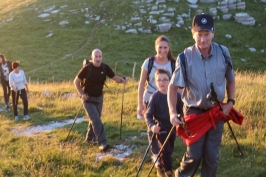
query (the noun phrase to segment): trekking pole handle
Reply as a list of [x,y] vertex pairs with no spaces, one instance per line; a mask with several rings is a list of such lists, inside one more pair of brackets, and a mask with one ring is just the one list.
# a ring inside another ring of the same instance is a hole
[[180,121],[183,123],[179,124],[182,128],[184,128],[186,124],[184,120],[184,117],[183,119],[179,113],[177,116],[177,120],[178,118],[179,120]]

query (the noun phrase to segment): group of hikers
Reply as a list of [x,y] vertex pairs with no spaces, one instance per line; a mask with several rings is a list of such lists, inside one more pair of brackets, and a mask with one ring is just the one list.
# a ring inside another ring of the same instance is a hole
[[[229,115],[235,103],[235,77],[230,54],[227,48],[212,41],[214,37],[214,21],[212,16],[208,14],[198,14],[193,17],[191,31],[195,44],[186,48],[178,56],[176,61],[173,56],[170,45],[170,40],[164,35],[159,36],[155,41],[155,47],[156,55],[146,59],[141,67],[141,73],[138,88],[138,101],[137,114],[138,119],[144,118],[147,126],[148,140],[151,145],[151,158],[154,163],[158,159],[155,165],[157,169],[157,177],[189,177],[194,176],[200,164],[202,165],[201,172],[201,177],[215,177],[218,164],[220,143],[221,144],[224,122],[224,118]],[[79,71],[74,80],[74,84],[79,95],[82,100],[84,108],[89,118],[88,128],[85,141],[99,146],[99,150],[106,152],[112,147],[107,143],[106,133],[101,118],[103,103],[103,89],[105,82],[107,76],[117,83],[126,84],[127,80],[123,77],[118,77],[107,64],[102,62],[103,56],[102,50],[94,49],[91,55],[91,60]],[[29,120],[27,95],[28,89],[26,78],[23,70],[19,69],[20,65],[19,62],[10,63],[3,55],[0,55],[0,63],[1,79],[6,107],[10,107],[9,98],[11,93],[14,116],[15,120],[19,120],[17,109],[17,104],[19,95],[23,101],[24,109],[24,120]],[[172,164],[172,154],[174,151],[174,146],[177,133],[182,137],[187,146],[186,151],[178,168],[174,171]],[[218,106],[208,99],[208,95],[212,84],[218,101],[222,103],[225,97],[225,91],[227,95],[227,102],[222,104],[219,117],[211,121],[206,113],[211,111]],[[202,130],[200,121],[206,123],[211,126]],[[162,153],[158,154],[161,148],[163,148]],[[173,127],[175,131],[171,131]]]
[[[144,118],[147,124],[148,140],[151,145],[151,158],[154,162],[158,159],[156,165],[158,177],[193,177],[201,163],[201,177],[214,177],[218,166],[219,152],[225,119],[229,114],[235,103],[235,76],[228,48],[212,41],[214,37],[214,21],[212,16],[208,14],[196,14],[193,19],[191,31],[195,44],[187,48],[177,56],[177,60],[175,60],[172,54],[169,39],[163,35],[158,37],[155,42],[155,47],[156,55],[150,57],[145,60],[141,68],[141,72],[138,89],[138,96],[137,119]],[[83,102],[84,108],[89,118],[89,123],[85,141],[99,145],[99,150],[103,151],[107,151],[112,147],[107,143],[106,134],[101,119],[101,115],[103,103],[103,88],[106,76],[118,83],[126,84],[126,80],[122,77],[118,77],[107,64],[102,63],[103,55],[101,50],[97,49],[92,51],[91,60],[88,64],[79,71],[74,81],[75,86]],[[182,138],[187,145],[187,149],[178,168],[173,172],[171,155],[174,151],[174,144],[177,132]],[[217,110],[217,104],[208,98],[213,98],[219,102],[220,108]],[[225,97],[225,91],[228,99],[226,103],[221,104]],[[157,157],[161,148],[163,148],[162,153]],[[208,126],[202,126],[201,122],[202,122]],[[216,117],[210,114],[215,112]],[[212,86],[211,97],[209,94]],[[172,128],[177,128],[171,133]],[[217,115],[215,111],[220,111]]]
[[[19,121],[18,110],[17,106],[19,97],[22,99],[23,107],[23,120],[28,120],[31,118],[28,114],[28,100],[27,95],[29,91],[24,71],[20,69],[20,62],[16,61],[12,62],[12,63],[6,59],[6,57],[2,54],[0,54],[0,69],[1,83],[3,91],[3,95],[5,103],[3,109],[9,109],[11,104],[13,108],[14,117],[15,121]],[[12,104],[9,101],[10,96],[11,94],[12,100]]]

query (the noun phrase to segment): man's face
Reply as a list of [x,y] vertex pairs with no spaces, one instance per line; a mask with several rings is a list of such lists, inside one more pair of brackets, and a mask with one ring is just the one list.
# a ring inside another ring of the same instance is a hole
[[93,65],[97,67],[99,67],[101,65],[102,59],[102,52],[97,50],[92,53],[92,57]]
[[212,40],[214,36],[214,33],[208,30],[203,30],[201,31],[195,32],[193,35],[193,39],[194,39],[198,48],[202,50],[207,49],[210,47]]

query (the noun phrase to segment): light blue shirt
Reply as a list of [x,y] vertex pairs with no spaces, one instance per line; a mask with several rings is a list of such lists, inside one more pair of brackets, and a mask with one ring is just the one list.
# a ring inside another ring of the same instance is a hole
[[[177,58],[176,69],[170,82],[172,84],[181,88],[185,88],[182,94],[182,100],[186,107],[195,107],[207,109],[214,107],[206,97],[206,96],[210,91],[210,86],[211,82],[213,83],[216,93],[217,91],[218,100],[222,102],[224,98],[225,92],[226,81],[235,81],[234,71],[231,67],[226,61],[220,48],[217,43],[211,43],[211,53],[207,58],[203,58],[199,49],[194,45],[185,49],[185,65],[186,69],[184,69],[184,65],[179,64],[181,59]],[[228,49],[224,46],[222,46],[223,50],[228,58],[229,62],[232,63]]]

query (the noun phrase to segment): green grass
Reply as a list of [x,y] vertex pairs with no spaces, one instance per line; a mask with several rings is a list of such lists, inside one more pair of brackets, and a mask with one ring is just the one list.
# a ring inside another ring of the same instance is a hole
[[[0,159],[0,176],[65,176],[88,176],[92,177],[109,176],[117,177],[124,176],[135,176],[143,155],[148,144],[146,138],[139,133],[147,131],[145,123],[136,119],[137,97],[137,82],[129,81],[126,87],[123,116],[122,143],[137,147],[123,164],[112,157],[96,163],[97,147],[93,147],[83,142],[87,127],[87,122],[75,125],[64,149],[63,144],[71,125],[50,132],[31,137],[21,136],[15,136],[10,130],[16,126],[24,127],[42,124],[52,121],[59,121],[70,118],[74,118],[81,103],[79,98],[75,97],[63,98],[66,94],[75,92],[73,80],[81,66],[84,58],[90,58],[91,51],[95,48],[100,48],[103,52],[104,62],[114,68],[117,61],[117,74],[121,76],[131,76],[134,62],[137,63],[135,75],[135,79],[138,80],[141,66],[145,58],[155,54],[154,47],[154,41],[162,33],[144,34],[127,34],[121,30],[115,30],[115,25],[125,25],[125,22],[135,23],[129,20],[134,13],[140,14],[138,6],[127,0],[100,1],[94,0],[77,0],[73,1],[65,0],[2,0],[0,4],[0,51],[11,61],[17,60],[21,61],[21,67],[26,73],[27,78],[31,78],[29,101],[29,111],[32,118],[29,122],[22,121],[14,122],[12,112],[0,113]],[[236,107],[245,117],[243,125],[239,126],[231,124],[245,155],[239,158],[239,152],[227,126],[225,126],[217,177],[233,177],[237,176],[246,177],[262,177],[266,175],[265,164],[265,148],[266,144],[265,123],[265,96],[266,91],[265,64],[265,53],[260,52],[266,45],[264,38],[266,7],[265,3],[250,1],[245,1],[247,13],[256,19],[256,26],[248,27],[239,24],[232,19],[227,21],[221,20],[215,20],[216,31],[214,41],[227,46],[230,51],[236,73],[237,86],[236,99]],[[102,119],[107,133],[107,137],[111,144],[120,144],[119,133],[122,91],[122,86],[108,81],[108,88],[104,88],[105,98]],[[190,31],[184,28],[191,26],[191,18],[180,28],[173,27],[166,35],[171,41],[172,52],[175,56],[193,43]],[[173,159],[174,168],[178,167],[186,148],[177,137]],[[188,13],[187,0],[180,0],[180,3],[166,2],[167,7],[176,7],[176,14]],[[46,9],[55,5],[60,11],[47,17],[48,21],[38,17]],[[145,176],[152,165],[148,154],[143,167],[140,176]],[[199,8],[208,13],[208,8],[218,6],[214,4],[206,4],[198,3]],[[146,21],[149,14],[143,14],[143,27],[151,27]],[[63,20],[67,20],[71,23],[63,28],[58,24]],[[86,18],[83,11],[86,7],[93,18]],[[250,52],[247,46],[256,48],[257,52]],[[78,14],[73,14],[69,11],[74,9],[79,10]],[[92,20],[98,15],[102,16],[100,21]],[[52,31],[54,36],[48,38],[44,37]],[[125,140],[136,135],[137,139],[130,141]],[[83,108],[77,116],[85,116]],[[232,39],[225,38],[225,34],[232,34]],[[52,93],[48,97],[43,93],[48,90]],[[229,10],[232,15],[240,10]],[[196,9],[191,9],[191,15],[195,14]],[[19,102],[20,115],[22,112],[22,106]],[[241,58],[245,58],[248,62],[241,62]],[[69,5],[63,9],[59,7],[64,5]],[[5,21],[12,17],[13,21]],[[154,169],[151,176],[156,175]],[[138,5],[146,6],[145,2]],[[88,25],[83,22],[90,21]],[[196,177],[200,177],[198,172]]]
[[[71,133],[67,142],[64,142],[70,129],[71,125],[32,137],[22,136],[16,136],[10,131],[16,126],[26,127],[46,123],[50,121],[59,121],[70,118],[74,118],[81,103],[79,97],[75,97],[64,98],[66,93],[75,93],[72,81],[52,84],[30,84],[29,87],[31,91],[29,97],[29,113],[33,118],[29,121],[24,121],[14,122],[12,112],[4,113],[0,113],[0,136],[1,140],[0,145],[1,152],[0,171],[0,176],[89,176],[94,177],[111,176],[115,177],[126,176],[135,176],[136,173],[148,144],[146,136],[141,136],[141,132],[146,132],[146,127],[145,122],[136,119],[137,95],[137,87],[138,83],[130,80],[126,86],[124,98],[122,140],[120,140],[120,125],[122,97],[122,85],[107,81],[108,88],[104,88],[104,104],[102,118],[107,134],[107,138],[110,144],[115,145],[122,143],[134,148],[130,155],[124,162],[120,162],[116,159],[111,157],[105,159],[99,162],[96,161],[96,155],[98,151],[97,146],[91,146],[83,142],[86,132],[88,121],[75,125]],[[264,118],[266,114],[265,109],[266,104],[264,100],[266,91],[266,80],[265,73],[258,74],[253,72],[236,72],[237,87],[236,104],[235,108],[241,112],[245,118],[241,126],[231,123],[233,129],[241,148],[244,152],[244,156],[240,157],[236,144],[227,125],[225,127],[220,154],[219,166],[217,172],[217,177],[222,177],[226,176],[231,177],[239,176],[244,177],[261,177],[265,176],[265,152],[266,140],[265,127],[266,123]],[[175,149],[173,155],[173,167],[177,168],[186,149],[185,145],[181,143],[180,139],[178,136],[175,143]],[[148,155],[139,176],[146,176],[151,166],[150,155]],[[22,114],[22,106],[20,100],[19,105],[19,115]],[[78,115],[78,118],[85,115],[83,108]],[[46,90],[50,90],[50,95],[45,97],[44,93]],[[151,176],[155,176],[157,170],[153,169]],[[200,171],[198,171],[196,177],[200,177]],[[129,140],[136,135],[137,139]],[[39,110],[40,106],[44,110]]]
[[[84,58],[90,58],[91,51],[95,48],[100,48],[103,52],[105,62],[112,66],[117,62],[119,67],[118,74],[122,75],[131,76],[132,69],[135,61],[137,65],[135,78],[139,78],[140,67],[144,59],[151,55],[155,54],[154,47],[154,41],[161,33],[154,32],[153,34],[137,34],[139,35],[127,34],[121,30],[115,30],[115,25],[126,25],[126,22],[134,24],[130,19],[134,14],[140,15],[139,6],[147,7],[146,3],[135,5],[130,1],[123,1],[119,0],[109,1],[101,1],[91,0],[70,2],[66,0],[62,1],[50,0],[45,1],[35,0],[22,1],[18,0],[5,0],[0,6],[0,29],[1,37],[0,42],[1,52],[11,61],[17,60],[21,61],[22,67],[26,72],[27,77],[31,77],[33,81],[39,80],[39,82],[72,80],[80,68]],[[264,53],[260,52],[266,45],[263,34],[265,30],[265,21],[262,17],[266,15],[265,4],[260,2],[246,1],[246,12],[256,19],[256,25],[252,27],[244,26],[235,22],[233,18],[227,21],[223,20],[215,20],[215,25],[216,29],[214,41],[226,45],[230,50],[234,66],[237,70],[244,71],[265,71],[265,60]],[[184,18],[186,24],[179,28],[173,27],[168,33],[164,33],[171,39],[173,55],[176,56],[188,46],[194,43],[192,39],[190,30],[185,28],[191,27],[191,19]],[[167,2],[165,6],[176,8],[175,14],[189,13],[186,0],[180,0],[179,3],[171,2]],[[37,17],[51,6],[55,6],[55,9],[61,9],[57,14],[52,14],[45,19]],[[198,3],[199,7],[196,9],[191,9],[191,17],[195,14],[197,9],[201,9],[208,13],[208,7],[217,7],[217,4],[206,4]],[[153,29],[156,27],[147,23],[148,13],[142,14],[144,27]],[[58,23],[63,20],[67,20],[71,23],[62,28]],[[247,46],[256,48],[258,51],[253,53],[249,51]],[[85,18],[85,8],[87,8],[91,18]],[[243,11],[239,10],[230,10],[229,13],[233,14]],[[232,39],[225,38],[225,34],[232,34]],[[53,32],[53,36],[49,38],[44,37],[51,32]],[[100,21],[92,20],[97,16],[101,16]],[[70,10],[76,10],[79,12],[74,14]],[[241,58],[247,59],[247,62],[242,62]],[[88,25],[84,23],[87,20],[91,22]],[[60,8],[64,5],[68,5],[66,8]],[[171,20],[177,22],[174,16]],[[5,21],[10,18],[14,19],[11,21]],[[222,16],[221,11],[217,13]],[[43,21],[46,19],[50,19],[50,21]],[[159,5],[158,9],[163,9]],[[158,20],[159,17],[153,16]],[[27,2],[31,3],[26,6]]]

